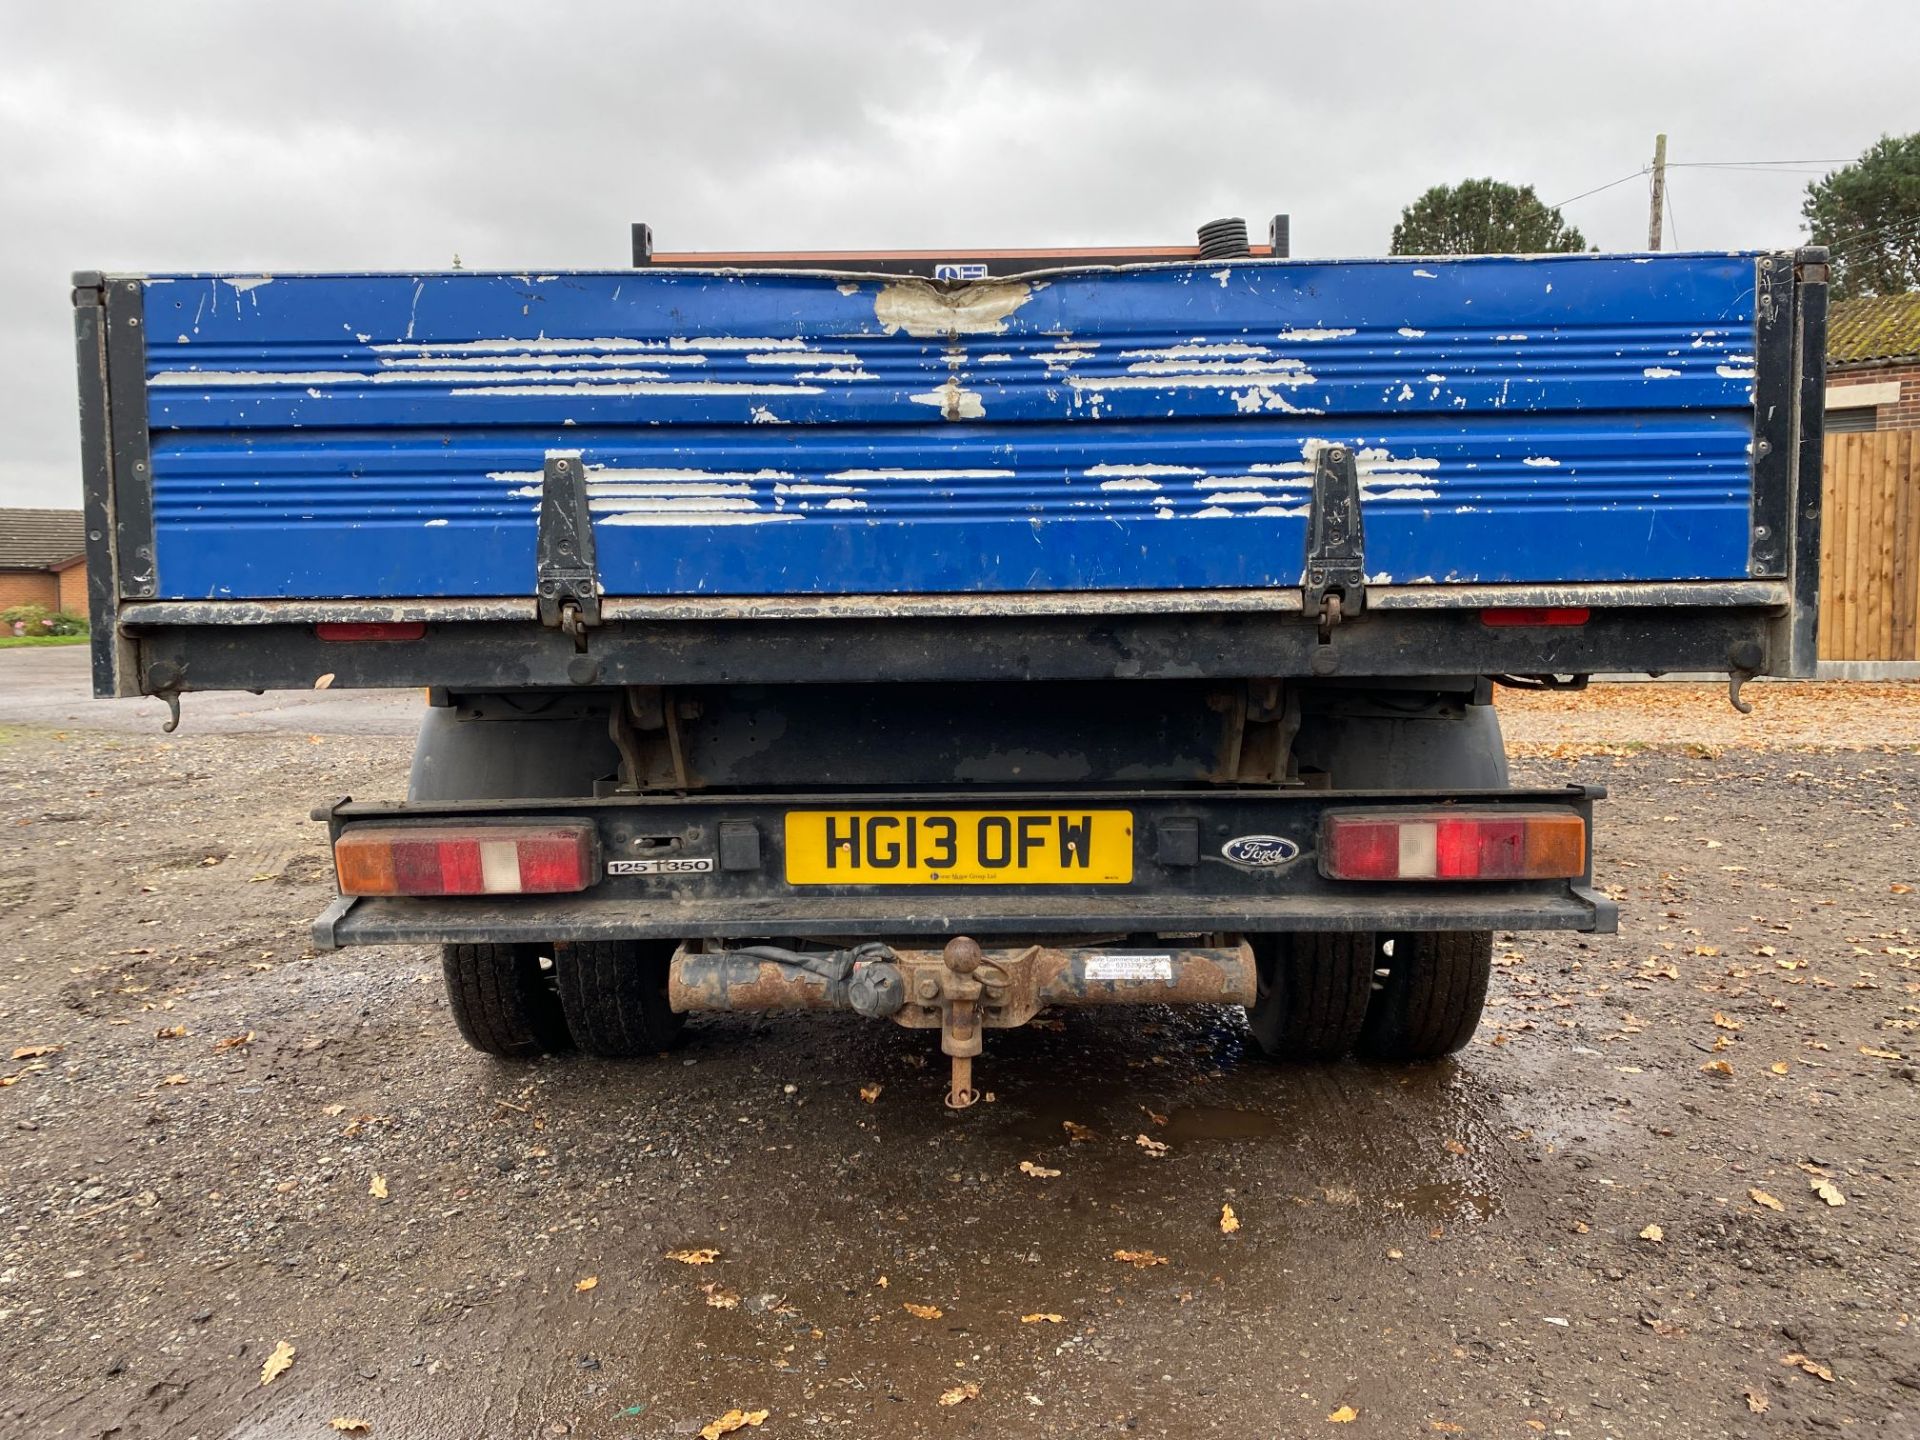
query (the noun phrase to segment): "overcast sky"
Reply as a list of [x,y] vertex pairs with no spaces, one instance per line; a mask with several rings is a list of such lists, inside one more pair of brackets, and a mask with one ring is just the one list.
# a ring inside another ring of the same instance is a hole
[[1535,186],[1549,204],[1634,176],[1565,208],[1591,242],[1610,250],[1645,246],[1648,162],[1656,130],[1670,134],[1671,249],[1794,244],[1806,175],[1786,165],[1735,172],[1691,162],[1824,162],[1851,158],[1882,134],[1920,130],[1920,88],[1887,81],[1920,54],[1920,6],[1859,4],[1248,4],[839,4],[510,4],[41,3],[0,1],[0,505],[79,504],[69,274],[78,270],[437,268],[613,267],[626,263],[630,220],[650,220],[661,248],[909,247],[1180,243],[1214,215],[1291,213],[1296,255],[1381,254],[1401,207],[1429,185],[1483,174]]

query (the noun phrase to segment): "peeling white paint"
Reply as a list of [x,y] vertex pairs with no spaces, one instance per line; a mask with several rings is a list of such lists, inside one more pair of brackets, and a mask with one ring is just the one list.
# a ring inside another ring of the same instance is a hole
[[848,352],[819,351],[804,347],[798,347],[776,352],[756,352],[745,355],[746,363],[756,365],[781,365],[796,367],[812,365],[861,367],[862,362],[859,356]]
[[1089,479],[1110,476],[1204,476],[1209,473],[1200,467],[1151,463],[1101,463],[1087,468],[1081,473]]
[[1309,327],[1284,330],[1276,333],[1276,338],[1283,341],[1320,342],[1353,336],[1358,332],[1352,328],[1331,328]]
[[938,389],[913,394],[909,397],[913,402],[938,408],[947,419],[981,419],[985,413],[982,396],[977,392],[962,388],[958,376],[949,376],[946,382]]
[[[530,339],[514,338],[427,342],[389,342],[367,346],[376,355],[393,354],[431,355],[556,352],[579,350],[624,351],[655,351],[665,349],[668,342],[620,337],[574,338],[549,338],[543,335]],[[364,343],[368,337],[363,335],[355,337]]]
[[967,284],[956,289],[942,289],[924,280],[906,279],[882,286],[875,295],[875,319],[889,336],[903,331],[915,339],[1004,333],[1006,319],[1029,301],[1035,286],[1022,281],[992,281]]
[[1674,368],[1659,366],[1650,366],[1643,369],[1643,377],[1651,379],[1680,378],[1683,372]]
[[775,493],[779,495],[814,496],[851,496],[865,493],[861,488],[849,485],[798,481],[791,483],[775,484]]
[[444,518],[435,518],[424,522],[424,527],[429,528],[446,527],[450,522]]
[[1221,288],[1226,288],[1233,272],[1230,268],[1224,268],[1210,273],[1210,277],[1217,280]]
[[254,290],[272,283],[273,277],[269,275],[230,277],[221,277],[221,282],[232,287],[237,292],[243,293]]
[[750,408],[750,423],[757,424],[777,425],[790,423],[774,415],[771,410],[763,406],[755,406]]
[[763,351],[802,349],[809,348],[810,341],[790,337],[744,337],[728,336],[676,337],[668,339],[668,348],[676,350],[730,351]]
[[1549,457],[1533,456],[1523,457],[1523,465],[1535,468],[1558,468],[1560,463],[1557,459]]
[[1524,333],[1506,333],[1493,336],[1493,340],[1498,343],[1518,343],[1527,341],[1530,337]]
[[1749,380],[1755,378],[1755,370],[1750,366],[1745,366],[1730,364],[1716,365],[1716,374],[1727,379],[1744,379]]
[[1425,338],[1426,330],[1409,327],[1402,327],[1396,332],[1400,337],[1412,339]]
[[850,469],[833,472],[826,476],[828,481],[917,480],[937,481],[953,479],[1000,479],[1013,478],[1016,474],[1015,470],[994,468],[978,469],[889,469]]
[[1102,481],[1099,488],[1104,491],[1159,491],[1162,487],[1159,481],[1143,477],[1113,479]]
[[855,510],[867,508],[867,501],[854,498],[837,498],[828,501],[826,508],[830,510]]
[[1422,268],[1416,268],[1411,272],[1414,277],[1420,278],[1431,279],[1438,278],[1435,272]]
[[605,515],[597,522],[603,525],[638,526],[698,526],[739,525],[801,520],[806,517],[796,512],[758,511],[750,513],[721,513],[677,514],[629,512]]

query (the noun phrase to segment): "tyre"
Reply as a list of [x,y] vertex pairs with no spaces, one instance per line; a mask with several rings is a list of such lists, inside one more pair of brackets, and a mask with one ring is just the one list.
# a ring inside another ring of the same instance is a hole
[[671,1047],[681,1035],[685,1017],[670,1010],[666,990],[668,965],[674,949],[673,942],[598,941],[562,944],[555,947],[555,973],[561,1006],[574,1043],[584,1052],[600,1057],[624,1058],[658,1053]]
[[1249,1013],[1250,1030],[1263,1053],[1272,1060],[1313,1062],[1337,1059],[1353,1046],[1367,1015],[1376,944],[1372,933],[1284,933],[1251,936],[1258,970],[1258,1000]]
[[1428,932],[1392,935],[1392,953],[1379,961],[1389,972],[1375,994],[1356,1048],[1368,1058],[1393,1061],[1428,1061],[1464,1048],[1478,1026],[1487,993],[1491,966],[1492,932],[1469,932]]
[[482,944],[452,944],[443,946],[443,970],[450,1009],[460,1034],[474,1049],[503,1058],[522,1059],[570,1047],[566,1023],[551,981],[541,967],[538,947],[527,945]]

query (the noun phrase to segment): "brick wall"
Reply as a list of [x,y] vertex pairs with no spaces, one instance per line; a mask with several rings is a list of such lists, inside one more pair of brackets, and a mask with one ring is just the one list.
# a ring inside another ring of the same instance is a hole
[[38,605],[51,610],[58,608],[59,598],[58,577],[50,572],[0,571],[0,611],[20,605]]
[[66,613],[81,616],[88,614],[87,569],[85,561],[57,572],[58,609]]
[[1830,370],[1827,377],[1830,390],[1857,384],[1899,384],[1900,389],[1898,402],[1878,405],[1876,429],[1920,429],[1920,361],[1912,364],[1889,366],[1874,366],[1842,371]]

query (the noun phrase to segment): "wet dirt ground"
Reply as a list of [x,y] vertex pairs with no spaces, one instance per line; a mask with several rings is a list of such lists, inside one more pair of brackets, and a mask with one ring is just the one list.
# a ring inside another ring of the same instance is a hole
[[[958,1118],[941,1109],[943,1066],[929,1037],[851,1018],[697,1021],[683,1049],[637,1065],[564,1057],[510,1066],[464,1049],[446,1014],[435,955],[424,948],[314,954],[306,926],[330,895],[315,800],[399,793],[408,745],[342,708],[231,733],[131,733],[26,723],[0,653],[0,973],[0,1132],[0,1435],[316,1437],[357,1418],[377,1437],[690,1436],[732,1409],[769,1414],[755,1435],[1638,1436],[1920,1434],[1920,1082],[1919,752],[1885,718],[1920,714],[1920,689],[1813,690],[1819,743],[1699,738],[1685,720],[1724,725],[1711,688],[1648,719],[1645,698],[1530,697],[1506,716],[1522,779],[1606,783],[1597,869],[1624,907],[1619,936],[1501,936],[1489,1019],[1465,1053],[1433,1068],[1276,1068],[1250,1058],[1237,1011],[1089,1013],[990,1039],[979,1077],[995,1099]],[[283,1342],[293,1363],[264,1387],[261,1367]]]

